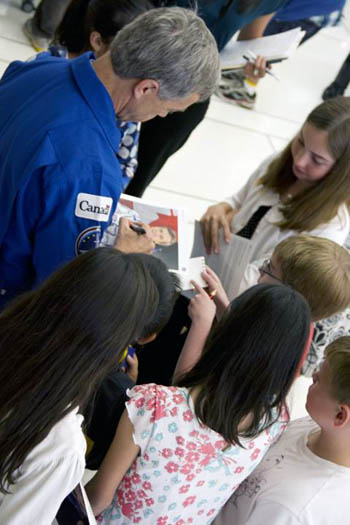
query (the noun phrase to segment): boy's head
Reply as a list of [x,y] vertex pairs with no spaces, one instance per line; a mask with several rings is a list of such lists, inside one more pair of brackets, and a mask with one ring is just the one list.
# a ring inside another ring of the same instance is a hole
[[326,318],[350,306],[350,255],[347,250],[336,243],[327,239],[304,235],[287,238],[277,245],[269,262],[270,266],[267,270],[262,267],[262,272],[276,281],[281,280],[286,284],[303,294],[310,306],[314,321]]
[[329,430],[348,427],[350,432],[350,336],[345,336],[336,340],[327,347],[325,354],[325,358],[318,372],[313,373],[313,384],[310,386],[306,403],[306,408],[313,419],[325,430]]

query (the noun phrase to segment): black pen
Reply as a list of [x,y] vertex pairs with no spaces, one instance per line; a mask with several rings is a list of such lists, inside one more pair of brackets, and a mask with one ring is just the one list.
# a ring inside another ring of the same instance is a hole
[[146,230],[142,227],[136,224],[132,223],[130,225],[130,229],[137,233],[137,234],[141,235],[146,234]]

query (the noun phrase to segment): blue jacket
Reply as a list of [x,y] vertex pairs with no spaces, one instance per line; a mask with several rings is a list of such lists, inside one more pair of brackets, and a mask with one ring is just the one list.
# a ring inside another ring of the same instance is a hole
[[93,54],[87,53],[74,60],[45,58],[27,63],[16,61],[9,66],[0,83],[0,201],[1,216],[0,227],[0,307],[11,297],[24,290],[34,287],[61,265],[87,249],[96,246],[114,211],[122,188],[121,171],[116,157],[121,135],[116,123],[115,114],[110,96],[95,74],[90,62]]

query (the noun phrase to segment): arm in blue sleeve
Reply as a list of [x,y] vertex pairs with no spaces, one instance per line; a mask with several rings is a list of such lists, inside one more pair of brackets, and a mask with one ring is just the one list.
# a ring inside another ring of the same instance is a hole
[[49,166],[30,177],[18,193],[10,227],[5,237],[0,254],[0,289],[5,290],[0,297],[0,307],[10,298],[25,290],[35,287],[59,267],[77,255],[98,246],[102,235],[114,212],[121,190],[121,179],[119,170],[114,178],[106,177],[100,163],[86,163],[78,173],[65,173],[60,164]]
[[33,233],[36,224],[39,219],[42,202],[42,187],[40,183],[40,172],[36,171],[25,182],[16,197],[13,208],[8,229],[0,248],[0,309],[2,309],[6,302],[19,293],[31,288],[35,277],[35,271],[32,264],[33,238]]
[[35,244],[33,252],[33,264],[36,271],[36,284],[42,281],[60,266],[80,254],[99,246],[103,233],[108,225],[116,207],[121,191],[121,179],[119,169],[115,178],[108,177],[104,174],[102,166],[97,162],[96,164],[90,163],[83,164],[79,173],[61,173],[61,177],[57,172],[57,167],[53,168],[54,173],[47,169],[45,175],[44,198],[44,208],[35,232]]

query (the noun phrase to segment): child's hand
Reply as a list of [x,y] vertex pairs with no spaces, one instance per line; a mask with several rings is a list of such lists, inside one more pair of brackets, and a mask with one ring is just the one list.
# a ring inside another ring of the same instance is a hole
[[220,314],[220,318],[225,309],[229,306],[230,302],[219,278],[217,275],[210,267],[206,266],[206,268],[201,275],[203,279],[207,282],[209,291],[216,291],[215,296],[212,298],[218,308],[217,315]]
[[[246,76],[252,81],[257,84],[259,80],[265,76],[266,72],[266,59],[262,56],[258,55],[254,63],[249,62],[246,64],[245,69]],[[270,69],[270,66],[267,67]]]
[[127,369],[127,374],[132,381],[136,384],[138,376],[138,359],[136,353],[133,356],[129,355],[126,358],[128,366]]
[[194,287],[194,289],[198,292],[191,300],[188,308],[188,312],[193,324],[200,325],[206,327],[211,325],[215,316],[216,311],[216,307],[215,303],[209,296],[203,288],[194,281],[191,281],[191,283]]
[[233,216],[238,212],[232,209],[231,205],[225,202],[224,202],[211,206],[210,206],[200,220],[201,228],[204,244],[208,254],[212,253],[219,254],[219,231],[222,227],[224,231],[224,239],[227,244],[230,242],[231,236],[230,226],[232,221]]

